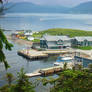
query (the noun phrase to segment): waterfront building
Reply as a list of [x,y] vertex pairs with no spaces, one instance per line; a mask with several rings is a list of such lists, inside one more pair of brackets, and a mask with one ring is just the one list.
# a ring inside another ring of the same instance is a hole
[[77,37],[79,36],[72,38],[71,43],[72,46],[92,46],[92,37],[90,36]]
[[33,35],[33,32],[30,30],[25,30],[24,33],[25,36],[28,37]]
[[71,47],[71,38],[70,38],[67,36],[56,36],[48,35],[44,35],[40,40],[40,46],[41,48],[54,49],[59,49],[69,47]]

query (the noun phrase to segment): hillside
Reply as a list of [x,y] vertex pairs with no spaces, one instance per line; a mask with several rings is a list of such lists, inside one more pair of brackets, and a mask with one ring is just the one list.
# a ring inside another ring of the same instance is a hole
[[41,31],[38,33],[33,34],[33,37],[43,37],[41,36],[45,34],[56,35],[67,35],[71,37],[78,36],[92,36],[92,31],[86,31],[82,30],[70,29],[65,29],[58,28],[54,29],[50,29],[42,31]]
[[73,13],[82,13],[87,14],[85,13],[89,14],[87,13],[92,13],[92,2],[85,2],[87,3],[82,3],[79,5],[69,10],[71,11],[68,12]]
[[[61,6],[44,6],[40,5],[42,6],[35,4],[26,2],[22,2],[20,3],[16,3],[12,8],[7,11],[7,12],[14,13],[61,13],[61,12],[65,13],[68,9],[68,8]],[[12,4],[13,3],[9,4],[12,5]]]
[[14,6],[7,11],[9,13],[74,13],[87,14],[91,14],[92,12],[92,2],[81,3],[81,4],[75,7],[71,8],[66,7],[62,6],[47,6],[39,5],[31,3],[25,2],[19,2],[21,3],[17,3],[13,5],[13,3],[10,3],[6,6],[11,6],[12,5]]

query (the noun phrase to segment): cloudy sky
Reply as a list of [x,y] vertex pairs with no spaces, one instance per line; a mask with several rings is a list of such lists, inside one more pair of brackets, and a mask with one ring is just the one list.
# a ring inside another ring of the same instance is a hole
[[92,0],[10,0],[13,2],[31,2],[36,4],[45,5],[57,5],[70,6],[75,6],[81,3],[89,1],[92,1]]

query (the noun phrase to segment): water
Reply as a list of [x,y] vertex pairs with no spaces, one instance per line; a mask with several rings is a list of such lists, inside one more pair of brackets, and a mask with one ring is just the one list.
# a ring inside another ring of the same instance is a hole
[[[19,72],[21,68],[25,68],[23,69],[28,73],[35,71],[35,70],[49,67],[53,66],[53,64],[56,60],[57,57],[56,56],[52,58],[53,57],[46,58],[46,59],[31,61],[32,60],[28,60],[22,57],[17,55],[17,51],[23,48],[25,48],[25,46],[20,45],[16,44],[13,42],[11,42],[14,46],[12,50],[12,51],[9,52],[9,51],[4,50],[5,54],[6,54],[7,60],[9,64],[11,67],[12,68],[9,68],[7,72],[13,73],[15,77],[17,74],[17,72]],[[3,77],[4,77],[6,72],[4,67],[3,64],[0,64],[0,86],[4,85],[6,82]],[[47,92],[48,92],[48,87],[46,88],[45,86],[42,90],[42,92]],[[31,78],[32,81],[38,78],[39,77],[34,77],[36,78]],[[37,90],[37,92],[41,92],[40,90],[38,91],[39,88],[39,87],[35,89]],[[41,88],[43,86],[40,85]]]
[[15,30],[26,29],[32,29],[34,31],[38,31],[47,29],[52,28],[67,28],[80,29],[87,30],[91,31],[92,29],[92,15],[90,14],[56,14],[55,12],[55,14],[35,13],[9,13],[3,16],[1,16],[0,23],[1,27],[5,29]]
[[[67,28],[80,29],[87,30],[91,31],[92,29],[92,15],[84,15],[80,14],[82,15],[65,14],[40,14],[36,13],[38,14],[30,13],[32,14],[7,14],[1,17],[0,19],[0,23],[1,27],[5,29],[12,30],[13,33],[15,29],[16,30],[26,29],[32,29],[34,31],[38,31],[47,29],[52,28]],[[6,54],[7,59],[9,64],[10,64],[11,68],[7,70],[9,71],[7,72],[10,72],[14,74],[16,77],[16,73],[20,71],[21,67],[22,69],[22,66],[27,73],[29,72],[32,72],[38,69],[49,67],[53,66],[53,63],[56,61],[57,57],[49,57],[48,59],[38,60],[33,61],[27,60],[23,58],[22,57],[17,55],[17,51],[25,47],[26,46],[15,44],[17,43],[11,42],[14,46],[12,51],[9,52],[9,51],[4,50],[4,51]],[[6,82],[2,77],[4,76],[6,72],[3,65],[4,64],[0,64],[0,86],[4,85]],[[39,87],[36,88],[36,92],[49,92],[48,89],[49,91],[49,86],[44,88],[41,85],[39,90]],[[6,32],[4,33],[6,34],[10,34],[12,33],[8,31]],[[36,78],[32,78],[31,80],[35,80],[37,77]],[[85,63],[86,65],[88,64],[86,63]]]

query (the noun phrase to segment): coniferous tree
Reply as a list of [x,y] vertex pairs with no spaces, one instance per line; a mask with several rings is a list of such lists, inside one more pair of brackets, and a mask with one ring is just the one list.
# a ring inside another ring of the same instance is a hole
[[4,53],[3,50],[4,47],[6,50],[12,50],[10,49],[14,46],[10,43],[9,42],[4,34],[2,29],[0,29],[0,61],[2,64],[3,62],[6,70],[7,68],[8,70],[9,66]]
[[17,78],[18,76],[17,83],[13,89],[13,92],[34,92],[33,87],[34,89],[34,87],[30,81],[29,80],[27,76],[25,76],[25,71],[24,73],[23,67],[19,73],[18,71],[18,75]]

